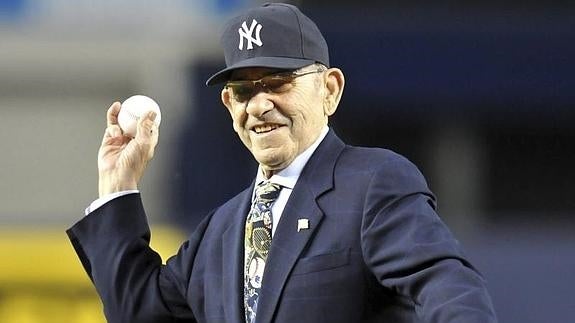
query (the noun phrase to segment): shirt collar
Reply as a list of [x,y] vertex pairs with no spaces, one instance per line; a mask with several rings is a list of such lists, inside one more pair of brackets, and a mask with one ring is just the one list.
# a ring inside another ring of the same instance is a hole
[[[281,185],[283,187],[293,189],[303,169],[319,145],[328,133],[329,128],[325,125],[319,136],[314,143],[299,155],[294,160],[289,166],[275,174],[269,179],[270,182]],[[261,166],[259,166],[256,178],[256,185],[266,180]]]

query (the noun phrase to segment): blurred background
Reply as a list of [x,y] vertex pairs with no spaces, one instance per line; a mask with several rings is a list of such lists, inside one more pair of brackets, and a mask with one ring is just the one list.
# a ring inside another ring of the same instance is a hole
[[[575,182],[575,5],[572,1],[383,1],[293,0],[319,25],[330,45],[331,63],[346,72],[346,92],[331,125],[349,143],[390,148],[408,157],[420,167],[439,200],[439,212],[465,246],[470,258],[486,277],[501,322],[535,323],[573,322],[575,315]],[[248,185],[255,174],[256,166],[233,132],[228,114],[219,101],[219,88],[205,88],[205,78],[223,66],[223,55],[217,44],[222,23],[237,10],[263,1],[233,0],[137,0],[113,1],[63,0],[0,0],[0,257],[0,323],[72,322],[77,323],[104,322],[101,304],[63,232],[83,215],[84,208],[97,196],[96,154],[105,125],[105,112],[111,103],[141,93],[155,98],[162,108],[162,123],[159,147],[140,188],[153,226],[153,245],[166,259],[207,212]]]

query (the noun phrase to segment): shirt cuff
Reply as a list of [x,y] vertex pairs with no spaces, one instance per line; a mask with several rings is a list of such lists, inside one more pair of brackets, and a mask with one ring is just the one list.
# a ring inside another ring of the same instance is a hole
[[87,215],[100,207],[110,201],[119,197],[130,194],[139,193],[139,190],[125,190],[127,191],[122,191],[109,194],[99,198],[91,203],[85,210],[85,215]]

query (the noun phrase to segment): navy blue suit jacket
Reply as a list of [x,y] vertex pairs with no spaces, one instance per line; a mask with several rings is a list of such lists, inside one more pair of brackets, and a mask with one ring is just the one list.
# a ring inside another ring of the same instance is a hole
[[[464,257],[458,243],[435,212],[435,200],[420,172],[406,159],[388,150],[346,146],[331,130],[306,165],[285,208],[275,233],[265,269],[257,315],[258,322],[314,322],[346,323],[355,322],[453,322],[480,323],[497,322],[483,279]],[[150,234],[139,194],[128,195],[109,202],[80,221],[67,231],[72,243],[103,301],[105,314],[109,322],[243,322],[243,255],[244,223],[250,204],[253,185],[209,214],[175,256],[162,265],[160,257],[148,246]],[[309,229],[298,229],[298,219],[309,219]]]

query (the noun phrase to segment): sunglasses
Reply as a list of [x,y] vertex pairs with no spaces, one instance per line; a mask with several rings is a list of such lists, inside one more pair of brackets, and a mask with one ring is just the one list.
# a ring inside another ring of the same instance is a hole
[[311,74],[323,72],[326,69],[319,69],[311,71],[298,73],[296,72],[282,72],[268,75],[256,80],[240,80],[228,81],[224,87],[231,89],[235,100],[241,103],[246,102],[260,91],[263,91],[275,93],[283,93],[289,91],[294,85],[294,80],[299,77]]

